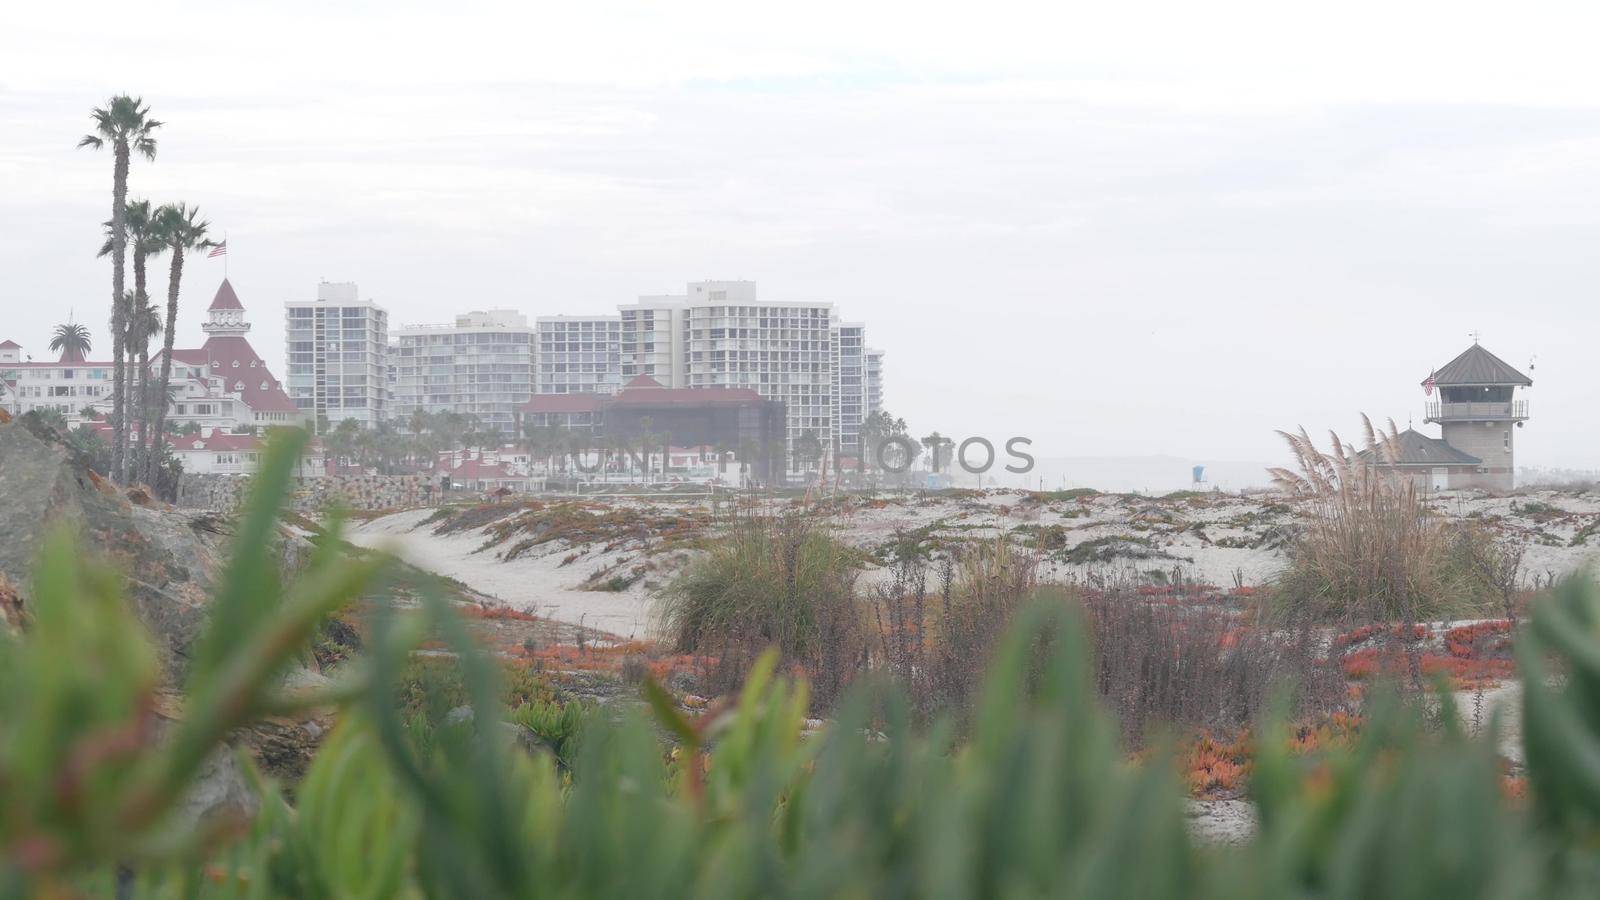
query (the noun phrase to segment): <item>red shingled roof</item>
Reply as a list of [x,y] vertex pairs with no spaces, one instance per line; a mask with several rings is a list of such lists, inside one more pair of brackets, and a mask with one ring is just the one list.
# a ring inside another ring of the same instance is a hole
[[219,310],[244,309],[229,281],[225,278],[221,284],[209,308],[211,310]]
[[281,385],[272,375],[245,338],[239,336],[219,335],[210,338],[203,347],[209,366],[208,374],[223,379],[227,390],[241,392],[245,401],[253,411],[297,413],[297,408],[284,392]]
[[70,366],[74,368],[112,368],[113,364],[109,361],[93,361],[89,360],[59,361],[6,363],[7,368],[30,368],[34,369],[43,368],[60,368],[64,366]]
[[176,452],[208,451],[212,452],[249,451],[259,450],[262,445],[260,440],[253,435],[245,434],[229,434],[215,428],[209,436],[177,436],[169,438]]
[[526,477],[512,473],[503,462],[485,463],[478,459],[466,459],[450,473],[453,480],[470,481],[489,479],[522,479]]
[[0,349],[20,349],[21,345],[9,339],[0,343]]
[[[200,349],[173,349],[172,356],[174,361],[197,366],[207,366],[207,375],[221,379],[226,390],[239,392],[253,412],[297,413],[298,409],[283,390],[282,385],[273,375],[245,338],[237,335],[213,335]],[[244,309],[229,281],[224,279],[210,309]]]
[[671,405],[742,405],[761,402],[765,399],[755,390],[747,388],[706,387],[698,388],[665,388],[658,385],[654,387],[627,387],[605,405],[612,407]]
[[536,394],[520,408],[527,413],[568,413],[593,412],[599,409],[601,395],[590,393],[571,393],[567,394]]

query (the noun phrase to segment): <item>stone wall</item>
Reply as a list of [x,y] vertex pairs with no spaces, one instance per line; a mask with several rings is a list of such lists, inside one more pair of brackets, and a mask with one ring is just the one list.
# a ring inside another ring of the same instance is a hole
[[[373,510],[426,505],[437,495],[437,482],[425,475],[341,475],[294,479],[292,509],[302,513],[315,513],[335,505],[354,510]],[[177,506],[181,507],[231,512],[243,502],[252,479],[248,476],[208,474],[184,474],[180,483]]]

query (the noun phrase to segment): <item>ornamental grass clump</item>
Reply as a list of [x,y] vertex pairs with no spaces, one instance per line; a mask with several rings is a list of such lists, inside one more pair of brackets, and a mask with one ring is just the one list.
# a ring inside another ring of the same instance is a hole
[[1270,469],[1276,485],[1303,500],[1304,522],[1288,547],[1290,565],[1279,581],[1277,593],[1288,612],[1318,620],[1412,622],[1469,612],[1477,587],[1452,561],[1450,535],[1443,520],[1427,507],[1413,479],[1396,471],[1401,437],[1391,420],[1387,434],[1375,431],[1369,418],[1363,416],[1366,447],[1360,453],[1332,433],[1330,452],[1320,452],[1303,429],[1297,434],[1280,432],[1297,460],[1298,471],[1281,468]]
[[863,665],[867,651],[863,614],[855,586],[861,569],[861,556],[801,515],[742,518],[711,543],[707,554],[669,584],[663,595],[660,613],[666,634],[679,652],[704,656],[710,667],[711,687],[721,693],[739,685],[756,657],[768,647],[776,648],[784,665],[800,667],[810,676],[819,705],[830,703]]

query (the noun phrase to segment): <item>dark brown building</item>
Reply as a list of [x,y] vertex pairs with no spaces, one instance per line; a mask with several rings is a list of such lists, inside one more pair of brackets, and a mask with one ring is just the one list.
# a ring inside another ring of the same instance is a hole
[[667,388],[645,374],[628,381],[617,395],[579,394],[537,395],[521,408],[524,425],[561,427],[589,433],[630,446],[649,438],[651,446],[706,447],[734,453],[752,481],[764,484],[782,483],[784,475],[786,420],[784,402],[765,399],[756,390],[737,388]]

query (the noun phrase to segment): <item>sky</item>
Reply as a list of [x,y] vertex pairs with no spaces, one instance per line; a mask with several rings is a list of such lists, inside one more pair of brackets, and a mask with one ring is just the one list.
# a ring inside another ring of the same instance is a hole
[[[314,298],[318,280],[354,281],[399,324],[442,322],[471,309],[514,308],[529,315],[607,313],[643,294],[679,293],[691,279],[753,279],[763,300],[830,300],[886,354],[885,405],[918,433],[1032,439],[1037,456],[1170,456],[1199,463],[1283,460],[1276,428],[1358,436],[1361,413],[1423,426],[1421,381],[1481,336],[1483,345],[1532,376],[1531,419],[1518,434],[1518,465],[1600,470],[1600,303],[1600,56],[1592,51],[1600,10],[1594,3],[962,3],[442,3],[152,2],[139,5],[29,3],[7,11],[0,37],[0,333],[42,358],[51,327],[74,315],[105,348],[110,264],[94,257],[110,207],[111,157],[75,148],[92,108],[114,93],[140,94],[164,123],[155,162],[135,161],[131,196],[195,204],[229,242],[228,274],[254,321],[253,344],[282,376],[282,302]],[[223,276],[223,261],[189,258],[178,343],[198,345],[204,308]],[[152,293],[165,296],[165,262],[157,262]]]

